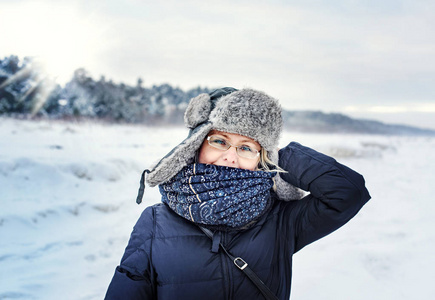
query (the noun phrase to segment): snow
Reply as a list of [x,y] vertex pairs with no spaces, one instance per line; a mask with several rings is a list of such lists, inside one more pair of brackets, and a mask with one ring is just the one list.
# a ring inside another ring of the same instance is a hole
[[[145,207],[159,201],[158,188],[146,187],[143,204],[137,205],[135,200],[142,170],[160,158],[187,136],[187,129],[174,127],[158,128],[130,125],[105,125],[97,123],[77,123],[38,121],[28,121],[0,118],[0,299],[102,299],[126,245],[133,226]],[[292,299],[396,299],[432,299],[435,289],[433,284],[435,261],[435,225],[433,196],[435,177],[435,139],[427,137],[323,134],[308,134],[284,132],[281,147],[293,140],[335,157],[340,161],[364,175],[372,199],[352,221],[334,233],[306,247],[294,256]]]

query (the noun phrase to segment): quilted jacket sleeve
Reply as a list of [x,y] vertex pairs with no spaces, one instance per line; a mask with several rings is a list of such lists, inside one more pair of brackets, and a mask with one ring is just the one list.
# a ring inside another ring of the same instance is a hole
[[135,226],[131,235],[128,245],[122,258],[120,265],[116,268],[115,273],[108,288],[105,299],[154,299],[155,295],[154,274],[151,262],[151,244],[153,232],[154,215],[152,207],[148,207],[142,214]]
[[335,159],[293,142],[279,151],[279,165],[288,172],[279,174],[284,180],[310,193],[309,195],[298,201],[291,201],[285,206],[283,213],[287,216],[289,231],[293,231],[296,239],[294,253],[306,245],[330,233],[343,225],[353,217],[370,198],[369,194],[365,186],[364,178],[358,173],[339,163]]

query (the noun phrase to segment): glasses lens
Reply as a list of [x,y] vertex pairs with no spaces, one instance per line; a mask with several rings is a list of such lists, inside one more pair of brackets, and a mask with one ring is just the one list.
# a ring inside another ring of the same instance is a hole
[[[211,146],[220,150],[225,151],[229,149],[232,145],[226,140],[224,138],[217,136],[209,136],[207,139],[210,146]],[[239,145],[241,146],[233,146],[234,148],[235,147],[238,155],[245,158],[254,159],[258,157],[259,153],[259,151],[247,145]]]
[[208,141],[209,145],[221,150],[225,150],[229,149],[230,145],[225,139],[215,136],[209,136]]
[[246,145],[242,145],[237,147],[237,153],[242,157],[253,159],[257,157],[258,155],[258,151]]

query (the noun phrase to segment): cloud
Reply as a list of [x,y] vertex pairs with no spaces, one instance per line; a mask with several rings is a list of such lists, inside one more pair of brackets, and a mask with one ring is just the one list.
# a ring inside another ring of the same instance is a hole
[[[118,82],[136,83],[137,77],[142,77],[147,85],[168,82],[186,89],[199,85],[211,87],[223,86],[250,87],[262,90],[280,99],[284,107],[294,109],[317,109],[342,111],[345,106],[366,106],[407,107],[415,104],[434,103],[435,59],[435,4],[430,1],[373,1],[346,0],[318,1],[255,1],[142,1],[136,0],[120,1],[110,0],[106,1],[49,1],[52,12],[61,15],[71,10],[90,23],[87,29],[90,39],[77,37],[69,41],[72,47],[84,42],[82,56],[68,56],[82,60],[82,65],[96,77],[103,74]],[[28,7],[33,1],[19,1],[0,6],[0,15],[5,7]],[[30,28],[33,18],[27,15],[21,22]],[[81,25],[85,21],[66,19],[67,23]],[[10,36],[9,50],[14,46],[16,37]],[[41,39],[50,40],[46,32],[40,32]],[[23,44],[31,53],[35,46]],[[9,19],[9,27],[15,22]]]

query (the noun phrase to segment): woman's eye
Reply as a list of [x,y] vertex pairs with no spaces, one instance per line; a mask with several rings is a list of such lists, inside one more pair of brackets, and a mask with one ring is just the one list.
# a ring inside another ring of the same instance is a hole
[[241,145],[243,146],[239,146],[239,149],[244,152],[251,152],[253,151],[250,147],[246,145]]
[[213,143],[220,145],[225,145],[223,146],[227,145],[227,144],[226,140],[222,139],[215,139],[214,138]]

